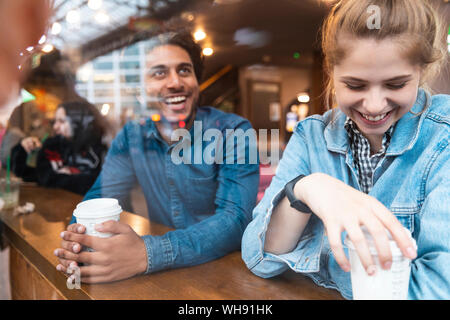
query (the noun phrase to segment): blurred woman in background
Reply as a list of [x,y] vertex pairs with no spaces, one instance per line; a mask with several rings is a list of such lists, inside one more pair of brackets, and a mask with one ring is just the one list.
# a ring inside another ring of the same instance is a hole
[[[100,171],[102,162],[107,148],[102,142],[102,138],[105,132],[96,115],[92,110],[92,106],[82,102],[71,102],[61,104],[56,111],[53,127],[55,136],[42,140],[33,136],[22,139],[11,151],[11,167],[14,173],[25,181],[37,181],[40,186],[61,188],[84,195],[94,182]],[[37,154],[35,162],[33,158],[33,153]]]

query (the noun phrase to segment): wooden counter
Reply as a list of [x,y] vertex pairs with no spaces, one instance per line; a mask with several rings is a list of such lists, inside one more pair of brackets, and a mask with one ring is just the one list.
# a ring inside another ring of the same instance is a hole
[[[67,277],[64,273],[56,271],[58,260],[53,254],[54,249],[60,247],[61,239],[59,235],[66,228],[76,204],[82,200],[81,196],[63,190],[43,188],[29,185],[23,185],[20,192],[20,203],[32,202],[37,206],[34,213],[14,217],[11,211],[0,212],[0,218],[4,223],[4,234],[11,244],[10,257],[11,288],[13,299],[169,299],[173,300],[184,299],[188,300],[197,299],[250,299],[254,300],[275,299],[290,299],[294,300],[311,299],[342,299],[341,295],[336,291],[323,288],[316,285],[307,277],[288,271],[281,275],[270,279],[262,279],[252,274],[246,267],[238,251],[217,260],[193,267],[162,271],[153,274],[105,284],[82,284],[80,289],[68,289],[66,283]],[[140,235],[148,234],[161,235],[170,230],[168,227],[151,222],[140,216],[125,212],[121,216],[121,221],[130,225]]]

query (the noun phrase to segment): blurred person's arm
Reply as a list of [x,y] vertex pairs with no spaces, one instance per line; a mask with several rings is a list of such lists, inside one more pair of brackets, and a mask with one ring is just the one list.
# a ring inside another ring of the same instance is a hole
[[22,139],[26,137],[26,133],[23,130],[23,125],[22,127],[23,119],[24,105],[22,104],[13,109],[8,121],[7,129],[2,140],[0,148],[0,161],[5,164],[8,156],[11,155],[11,151]]
[[21,178],[25,181],[32,182],[37,181],[37,175],[36,168],[30,167],[26,164],[28,153],[19,142],[11,151],[11,170],[16,176]]
[[19,128],[13,127],[15,128],[7,129],[7,130],[4,135],[1,143],[0,152],[0,159],[1,163],[5,164],[7,160],[7,157],[11,155],[11,152],[14,147],[18,144],[20,144],[20,142],[25,136],[25,135]]

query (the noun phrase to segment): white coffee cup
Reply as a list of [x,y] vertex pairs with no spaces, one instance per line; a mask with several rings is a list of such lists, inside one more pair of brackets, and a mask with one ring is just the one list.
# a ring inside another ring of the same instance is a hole
[[[375,275],[369,276],[362,264],[353,244],[347,234],[344,243],[349,250],[349,256],[351,267],[351,279],[353,295],[353,300],[405,300],[407,299],[410,276],[411,264],[411,260],[403,255],[391,235],[387,232],[389,239],[390,248],[392,256],[392,267],[388,270],[382,269],[378,257],[378,253],[373,238],[364,225],[362,228],[368,244],[370,252],[377,268]],[[409,229],[405,229],[416,247],[415,240],[412,238]]]
[[77,223],[85,226],[86,230],[85,234],[98,237],[107,238],[113,235],[110,233],[105,233],[99,232],[95,230],[95,225],[110,220],[119,221],[122,210],[117,199],[109,198],[99,198],[84,201],[78,204],[73,213],[77,220]]

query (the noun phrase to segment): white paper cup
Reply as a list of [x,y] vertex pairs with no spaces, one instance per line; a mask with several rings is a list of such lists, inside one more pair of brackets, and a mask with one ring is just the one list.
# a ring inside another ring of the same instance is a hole
[[[392,267],[388,270],[382,269],[379,261],[377,252],[373,238],[365,227],[362,227],[373,259],[376,264],[377,269],[375,275],[369,276],[362,264],[353,244],[347,235],[344,242],[348,249],[351,268],[351,279],[353,295],[353,300],[405,300],[407,299],[411,268],[410,259],[402,255],[402,254],[396,243],[388,232],[389,242],[392,255]],[[411,236],[410,230],[405,229],[416,247],[415,241]]]
[[110,220],[119,221],[122,210],[121,206],[119,204],[117,199],[109,198],[100,198],[84,201],[79,203],[73,213],[77,220],[77,223],[84,225],[86,228],[85,234],[98,237],[107,238],[113,235],[110,233],[102,233],[95,230],[95,225]]

